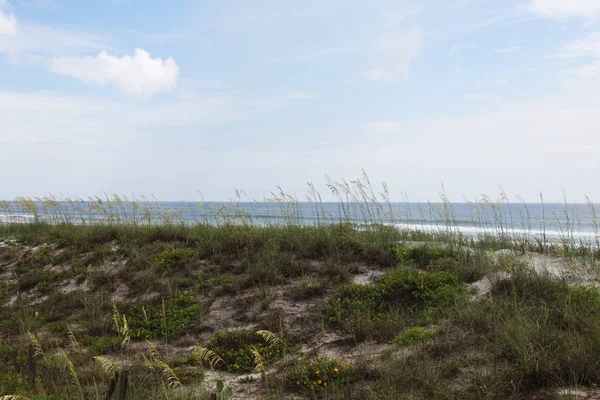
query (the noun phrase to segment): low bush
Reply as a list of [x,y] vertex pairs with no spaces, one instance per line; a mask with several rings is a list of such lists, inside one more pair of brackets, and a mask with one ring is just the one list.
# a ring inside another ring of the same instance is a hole
[[204,380],[205,374],[204,370],[200,367],[196,366],[190,366],[186,367],[175,368],[175,372],[179,378],[181,383],[185,385],[186,384],[198,384]]
[[433,329],[427,329],[420,327],[416,327],[408,329],[394,338],[394,343],[401,345],[410,345],[427,341],[433,337],[435,332]]
[[180,294],[179,296],[167,298],[164,301],[134,306],[127,317],[132,331],[132,339],[166,338],[175,338],[181,335],[192,322],[194,318],[202,313],[202,306],[197,300],[196,296],[189,294]]
[[350,361],[344,361],[340,358],[334,359],[323,357],[317,357],[309,358],[299,357],[297,363],[290,370],[286,372],[285,379],[286,387],[291,390],[305,393],[312,397],[316,394],[352,383],[357,379],[357,370]]
[[167,274],[176,270],[187,266],[197,256],[194,250],[182,248],[171,248],[161,252],[154,260],[154,264],[158,271],[164,274]]
[[326,298],[324,308],[327,321],[334,326],[346,331],[353,333],[359,341],[371,336],[381,339],[387,339],[402,326],[390,326],[390,322],[397,321],[401,322],[402,318],[391,318],[400,314],[406,317],[412,317],[418,321],[431,322],[438,318],[448,314],[449,310],[460,304],[465,304],[468,298],[466,286],[458,281],[454,275],[443,272],[435,273],[400,269],[384,275],[373,285],[348,284],[341,287],[336,298]]
[[323,278],[306,275],[296,282],[293,288],[294,294],[299,297],[306,297],[308,298],[323,294],[323,293],[327,287],[327,280]]
[[251,349],[256,348],[267,364],[282,358],[284,354],[284,346],[280,344],[274,344],[268,345],[263,338],[251,331],[245,330],[235,330],[227,332],[216,332],[210,340],[207,346],[224,360],[226,364],[224,367],[230,372],[237,373],[248,373],[254,371],[256,367]]
[[84,336],[80,341],[83,345],[87,346],[92,354],[97,355],[101,355],[109,353],[117,350],[121,348],[122,338],[117,336],[104,336],[100,337]]

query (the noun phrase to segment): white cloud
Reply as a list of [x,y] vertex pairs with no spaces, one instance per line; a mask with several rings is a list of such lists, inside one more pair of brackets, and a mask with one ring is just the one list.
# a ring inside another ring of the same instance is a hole
[[17,20],[14,14],[3,11],[3,9],[8,9],[8,3],[0,0],[0,36],[6,35],[7,36],[13,36],[17,34],[18,28]]
[[373,67],[365,73],[364,77],[369,80],[384,82],[392,82],[407,78],[409,74],[411,65],[421,46],[423,38],[423,30],[420,28],[416,28],[406,31],[400,31],[391,29],[385,32],[377,41],[373,55]]
[[288,94],[288,98],[294,100],[301,100],[314,99],[318,97],[319,96],[315,93],[300,91],[293,91]]
[[61,57],[53,59],[51,63],[51,68],[54,72],[75,77],[85,82],[92,82],[102,85],[113,83],[126,93],[138,96],[151,96],[158,93],[172,90],[176,85],[179,69],[172,57],[165,60],[158,58],[151,58],[150,54],[142,49],[136,48],[133,57],[129,56],[118,57],[102,52],[95,57],[90,56],[84,57]]
[[600,1],[596,0],[531,0],[529,7],[531,11],[538,15],[558,19],[563,19],[571,17],[576,17],[588,20],[595,20],[600,18]]

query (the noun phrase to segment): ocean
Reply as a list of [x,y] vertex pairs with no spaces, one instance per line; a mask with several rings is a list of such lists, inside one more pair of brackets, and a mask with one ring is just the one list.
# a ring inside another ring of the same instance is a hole
[[516,203],[494,203],[488,202],[466,203],[400,203],[326,202],[320,203],[287,201],[273,202],[162,202],[154,201],[130,202],[121,200],[73,201],[25,201],[0,202],[0,223],[24,223],[38,221],[53,223],[126,223],[149,224],[174,223],[188,224],[201,223],[209,224],[294,225],[312,226],[336,223],[345,223],[361,226],[384,224],[404,229],[430,232],[453,231],[472,236],[489,235],[506,235],[516,237],[533,237],[576,242],[598,242],[600,238],[596,213],[600,208],[598,204]]

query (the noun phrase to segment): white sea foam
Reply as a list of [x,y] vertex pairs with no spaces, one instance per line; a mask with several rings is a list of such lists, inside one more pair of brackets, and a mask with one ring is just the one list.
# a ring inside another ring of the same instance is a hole
[[532,229],[508,228],[500,229],[497,227],[485,227],[436,224],[423,224],[397,223],[393,225],[403,230],[430,232],[436,233],[443,232],[448,232],[455,233],[459,232],[465,235],[471,236],[494,235],[494,236],[505,235],[516,238],[531,237],[557,239],[565,238],[579,240],[579,239],[586,240],[596,239],[596,233],[592,231],[560,231],[552,229],[548,229],[544,231],[540,229]]
[[10,214],[0,213],[0,223],[26,223],[33,222],[35,218],[36,217],[32,214]]

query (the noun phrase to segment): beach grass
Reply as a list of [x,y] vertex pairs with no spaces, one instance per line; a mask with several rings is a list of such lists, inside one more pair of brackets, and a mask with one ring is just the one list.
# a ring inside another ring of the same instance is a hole
[[[329,190],[340,198],[340,222],[318,213],[320,196],[312,185],[309,192],[319,223],[302,225],[297,200],[280,190],[268,204],[284,217],[276,223],[253,223],[239,204],[216,210],[210,219],[183,223],[166,210],[156,211],[151,202],[132,203],[121,197],[94,200],[94,217],[75,200],[27,199],[4,203],[4,212],[34,214],[33,220],[0,223],[0,396],[34,399],[103,399],[126,370],[128,399],[208,399],[212,392],[220,398],[292,399],[340,399],[348,389],[354,399],[513,399],[558,398],[578,389],[593,396],[600,381],[600,291],[597,287],[599,250],[597,240],[582,242],[575,238],[576,217],[555,242],[545,238],[541,229],[519,237],[509,234],[511,221],[492,200],[481,201],[481,213],[496,213],[488,235],[468,236],[454,229],[451,202],[436,204],[441,221],[437,231],[397,229],[385,186],[378,194],[366,178],[355,182],[330,183]],[[28,381],[28,349],[34,348],[37,367],[32,386]],[[542,270],[534,261],[548,261],[554,269]]]

